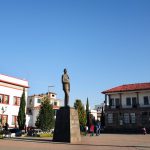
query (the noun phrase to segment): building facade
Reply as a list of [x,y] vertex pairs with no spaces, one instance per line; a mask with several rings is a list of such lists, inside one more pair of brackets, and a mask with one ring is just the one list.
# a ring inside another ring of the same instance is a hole
[[20,105],[20,99],[22,95],[23,91],[23,89],[25,89],[25,93],[26,103],[27,101],[27,95],[29,86],[28,85],[28,81],[12,77],[6,75],[0,74],[0,123],[3,127],[7,121],[7,124],[8,122],[10,128],[13,128],[17,126],[17,118]]
[[101,105],[95,105],[94,111],[95,109],[97,112],[97,120],[101,121],[101,119],[102,111],[104,113],[105,104],[103,103],[99,104]]
[[49,93],[43,94],[33,95],[28,97],[27,104],[27,120],[26,118],[27,123],[27,127],[36,127],[35,124],[37,119],[37,115],[38,116],[41,105],[42,99],[44,96],[48,96],[50,100],[50,104],[54,105],[53,106],[53,110],[55,111],[55,116],[56,118],[56,113],[58,109],[59,109],[61,104],[61,100],[57,99],[56,97],[56,93],[51,92],[47,92]]
[[150,83],[136,83],[138,84],[133,84],[123,85],[104,91],[101,93],[105,94],[105,124],[106,128],[111,130],[111,131],[115,130],[122,131],[140,131],[142,127],[146,127],[149,131],[150,127]]

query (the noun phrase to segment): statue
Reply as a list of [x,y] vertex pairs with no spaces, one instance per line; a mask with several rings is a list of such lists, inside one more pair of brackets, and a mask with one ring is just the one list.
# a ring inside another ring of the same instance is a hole
[[69,77],[67,73],[67,69],[64,69],[64,74],[62,76],[62,80],[63,90],[65,94],[64,103],[65,108],[66,107],[69,106],[69,96],[70,88],[70,84]]

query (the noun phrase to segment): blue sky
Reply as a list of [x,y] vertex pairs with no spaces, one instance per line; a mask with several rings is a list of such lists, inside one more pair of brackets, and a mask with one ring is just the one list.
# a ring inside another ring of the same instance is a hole
[[92,107],[96,104],[100,104],[104,99],[104,95],[101,94],[102,91],[119,85],[131,83],[148,82],[150,81],[150,57],[150,0],[90,0],[20,0],[0,0],[0,52],[1,56],[0,67],[1,68],[0,73],[27,79],[30,85],[29,95],[47,92],[49,84],[55,86],[49,90],[57,93],[58,98],[63,99],[64,95],[61,83],[61,77],[64,68],[68,68],[68,72],[71,81],[70,104],[73,105],[75,99],[80,99],[85,103],[88,96],[89,102]]

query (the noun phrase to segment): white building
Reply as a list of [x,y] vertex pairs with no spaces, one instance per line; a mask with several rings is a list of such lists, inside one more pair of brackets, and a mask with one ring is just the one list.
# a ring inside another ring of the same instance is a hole
[[93,114],[94,119],[97,120],[97,110],[91,109],[90,108],[89,112],[92,116]]
[[52,92],[50,92],[45,94],[33,95],[28,97],[27,106],[27,117],[26,121],[27,123],[27,127],[35,127],[36,119],[37,121],[37,116],[38,116],[41,105],[41,102],[43,97],[48,95],[48,96],[50,100],[50,104],[54,105],[53,106],[54,111],[55,109],[55,114],[56,116],[56,111],[60,108],[61,102],[62,101],[56,98],[56,94]]
[[130,84],[118,86],[107,90],[102,92],[105,96],[105,104],[106,102],[105,111],[105,120],[106,128],[112,129],[121,130],[125,131],[127,128],[128,132],[130,129],[139,130],[143,127],[143,126],[150,130],[150,83],[138,83],[134,84]]
[[17,119],[20,103],[20,99],[22,95],[23,91],[24,87],[25,88],[25,92],[26,102],[27,100],[27,91],[29,87],[28,85],[28,81],[12,77],[6,75],[0,74],[0,124],[5,125],[6,121],[8,123],[10,128],[17,126]]
[[99,105],[95,105],[94,111],[95,109],[97,112],[97,120],[101,121],[99,120],[101,120],[101,116],[102,110],[102,108],[104,112],[105,105],[106,104],[102,103]]

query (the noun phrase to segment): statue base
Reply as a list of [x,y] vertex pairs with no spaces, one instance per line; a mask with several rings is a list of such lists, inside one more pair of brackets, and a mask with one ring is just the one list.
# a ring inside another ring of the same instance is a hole
[[80,130],[79,123],[78,114],[77,110],[73,109],[75,108],[65,107],[61,107],[57,112],[55,126],[53,138],[54,143],[55,142],[67,142],[71,143],[80,142],[81,140]]

